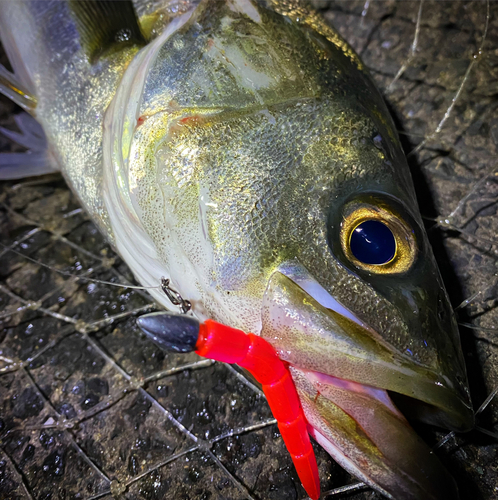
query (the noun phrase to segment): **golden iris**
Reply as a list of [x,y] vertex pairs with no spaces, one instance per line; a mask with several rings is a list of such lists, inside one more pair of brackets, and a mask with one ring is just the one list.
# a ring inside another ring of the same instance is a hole
[[342,249],[347,259],[359,269],[378,274],[396,274],[403,273],[410,269],[415,260],[417,253],[417,248],[414,231],[397,210],[384,201],[372,199],[367,201],[358,201],[350,203],[345,207],[340,233],[340,238]]

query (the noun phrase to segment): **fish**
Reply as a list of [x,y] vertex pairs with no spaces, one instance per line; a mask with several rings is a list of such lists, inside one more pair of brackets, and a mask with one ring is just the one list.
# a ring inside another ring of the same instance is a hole
[[[314,438],[349,471],[390,498],[456,498],[456,490],[448,474],[411,429],[389,396],[419,420],[454,430],[469,430],[474,422],[455,320],[422,225],[408,168],[392,120],[361,59],[316,15],[293,3],[235,1],[188,4],[174,19],[149,12],[110,28],[112,47],[102,50],[109,33],[100,33],[96,43],[77,3],[2,3],[0,30],[19,84],[7,88],[25,88],[16,99],[28,109],[36,99],[34,112],[48,139],[47,165],[55,160],[82,204],[157,301],[169,309],[171,304],[156,282],[166,275],[199,319],[211,318],[266,337],[289,364]],[[36,33],[35,24],[53,36],[35,48],[26,33]],[[369,239],[382,242],[373,262]],[[68,35],[80,35],[61,52],[60,44]],[[113,6],[97,2],[96,15]],[[24,26],[17,36],[8,26]],[[398,448],[402,440],[412,451]],[[66,37],[53,37],[54,28]],[[55,27],[53,19],[67,23]]]

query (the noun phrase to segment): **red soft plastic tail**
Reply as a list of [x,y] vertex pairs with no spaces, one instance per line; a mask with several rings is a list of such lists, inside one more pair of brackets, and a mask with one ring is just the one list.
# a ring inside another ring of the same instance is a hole
[[196,351],[200,356],[228,363],[234,363],[247,369],[261,384],[286,446],[291,456],[297,472],[305,490],[312,500],[318,500],[320,493],[320,484],[316,460],[307,429],[307,424],[296,389],[287,365],[279,358],[271,345],[265,340],[253,334],[247,334],[241,331],[207,319],[200,327],[199,335],[196,346]]

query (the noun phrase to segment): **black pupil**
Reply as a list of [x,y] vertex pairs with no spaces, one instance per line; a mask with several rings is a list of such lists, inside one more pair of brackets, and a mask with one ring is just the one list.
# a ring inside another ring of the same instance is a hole
[[382,222],[375,220],[368,220],[358,225],[352,232],[350,242],[350,248],[352,253],[356,259],[363,263],[373,265],[379,265],[387,263],[394,257],[396,249],[396,244],[394,236],[390,229]]

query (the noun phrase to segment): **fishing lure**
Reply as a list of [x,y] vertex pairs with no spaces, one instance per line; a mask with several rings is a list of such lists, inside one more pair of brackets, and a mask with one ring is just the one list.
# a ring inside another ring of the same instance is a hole
[[303,486],[311,499],[316,500],[320,497],[320,483],[316,460],[307,429],[307,423],[293,382],[287,365],[279,358],[271,345],[259,336],[238,330],[208,319],[202,323],[190,316],[161,312],[141,316],[136,320],[142,331],[164,350],[184,353],[194,351],[200,356],[222,362],[239,365],[249,371],[261,385],[269,405]]

